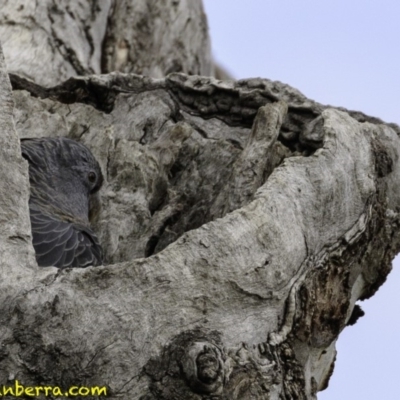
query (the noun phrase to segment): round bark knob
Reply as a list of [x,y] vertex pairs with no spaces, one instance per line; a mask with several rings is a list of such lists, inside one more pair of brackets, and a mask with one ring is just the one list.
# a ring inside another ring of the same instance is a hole
[[211,394],[210,393],[216,394],[221,392],[226,379],[226,371],[223,353],[217,346],[208,342],[196,342],[188,346],[182,361],[182,369],[189,386],[196,392]]

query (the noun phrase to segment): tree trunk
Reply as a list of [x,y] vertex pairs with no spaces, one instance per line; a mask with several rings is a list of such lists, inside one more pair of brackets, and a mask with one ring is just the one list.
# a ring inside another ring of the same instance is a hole
[[[63,6],[47,0],[37,5],[8,1],[1,11],[0,28],[7,67],[1,54],[0,80],[1,174],[0,184],[2,219],[0,238],[2,269],[0,319],[0,382],[11,385],[17,380],[27,386],[57,385],[65,392],[72,386],[106,386],[110,398],[137,399],[312,399],[327,386],[335,361],[335,342],[347,323],[354,323],[359,311],[355,301],[371,297],[385,280],[399,246],[400,128],[363,114],[320,105],[285,84],[264,79],[225,81],[183,73],[211,75],[212,68],[205,17],[199,1],[75,1]],[[99,161],[106,180],[101,192],[102,210],[92,221],[105,250],[106,266],[63,270],[36,267],[31,241],[28,210],[29,183],[27,165],[20,156],[18,137],[67,136],[87,144]],[[97,74],[115,70],[146,74],[159,79],[123,73]]]

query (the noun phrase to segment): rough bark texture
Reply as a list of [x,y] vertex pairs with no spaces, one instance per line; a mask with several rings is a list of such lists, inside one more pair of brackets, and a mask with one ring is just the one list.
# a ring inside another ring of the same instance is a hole
[[48,0],[33,1],[17,0],[3,0],[0,9],[0,34],[8,69],[36,82],[45,85],[55,85],[72,76],[104,73],[115,71],[129,72],[159,78],[171,72],[182,72],[190,74],[213,75],[213,69],[207,23],[201,0],[169,0],[165,1],[143,0],[89,0],[60,1]]
[[[110,398],[137,399],[315,399],[318,391],[325,388],[333,371],[337,336],[354,317],[355,301],[372,296],[390,272],[392,259],[400,248],[399,222],[400,190],[400,128],[359,113],[326,107],[306,98],[288,85],[261,79],[222,82],[211,78],[174,73],[161,80],[121,73],[73,78],[48,89],[21,77],[22,61],[11,67],[12,95],[3,61],[0,76],[1,175],[2,220],[0,235],[2,269],[0,313],[0,382],[17,379],[27,385],[108,385]],[[93,222],[104,246],[107,264],[102,267],[59,271],[54,268],[36,268],[29,234],[27,166],[20,157],[13,119],[20,137],[65,136],[84,142],[91,149],[101,165],[106,180],[102,193],[102,209]],[[42,77],[32,69],[32,78],[43,84]]]

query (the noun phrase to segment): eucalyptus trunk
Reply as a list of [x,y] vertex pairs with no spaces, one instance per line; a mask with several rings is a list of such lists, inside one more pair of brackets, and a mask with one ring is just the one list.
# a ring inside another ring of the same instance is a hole
[[[27,386],[56,385],[66,390],[72,386],[106,386],[111,399],[316,399],[317,392],[326,388],[334,366],[336,340],[346,325],[354,323],[360,310],[355,301],[371,297],[385,280],[395,254],[399,251],[400,161],[399,127],[356,112],[321,105],[287,85],[265,79],[215,80],[205,15],[199,0],[133,1],[124,0],[43,2],[6,1],[0,11],[0,39],[3,50],[0,61],[0,257],[1,261],[0,320],[0,382],[12,384],[15,379]],[[39,268],[36,264],[30,234],[28,165],[20,155],[19,138],[65,136],[85,143],[100,163],[106,181],[101,192],[102,209],[91,220],[104,248],[105,266],[82,269]]]

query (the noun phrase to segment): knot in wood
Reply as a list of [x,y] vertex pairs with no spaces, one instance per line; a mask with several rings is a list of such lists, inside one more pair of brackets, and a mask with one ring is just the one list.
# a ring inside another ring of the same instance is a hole
[[182,360],[182,369],[188,383],[192,390],[202,393],[212,394],[220,393],[226,380],[225,366],[224,357],[221,350],[216,346],[208,342],[195,342],[188,347]]
[[217,379],[222,367],[219,362],[218,355],[214,352],[212,348],[205,346],[203,352],[199,354],[196,361],[198,373],[198,379],[204,383],[209,384],[215,382]]

